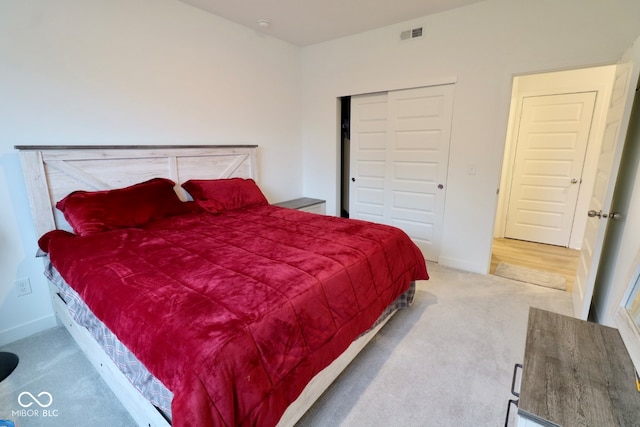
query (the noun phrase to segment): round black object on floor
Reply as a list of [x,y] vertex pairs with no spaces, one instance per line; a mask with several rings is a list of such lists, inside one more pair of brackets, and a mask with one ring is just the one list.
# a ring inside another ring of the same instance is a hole
[[8,377],[14,370],[17,367],[19,360],[18,356],[12,353],[6,352],[0,352],[0,381],[1,381]]

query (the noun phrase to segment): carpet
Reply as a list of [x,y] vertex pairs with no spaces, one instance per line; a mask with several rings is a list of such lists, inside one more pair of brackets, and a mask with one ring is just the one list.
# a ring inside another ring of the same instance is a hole
[[566,280],[562,275],[537,270],[501,262],[497,267],[494,275],[527,283],[546,287],[561,290],[566,290]]
[[[465,272],[429,263],[430,280],[417,282],[416,298],[411,308],[399,311],[382,329],[357,358],[301,420],[295,427],[313,427],[324,426],[347,427],[361,426],[374,427],[492,427],[505,425],[507,400],[513,398],[510,392],[514,364],[523,361],[529,307],[533,306],[564,314],[572,313],[572,299],[569,293],[497,277]],[[515,412],[512,407],[510,426],[514,426]]]

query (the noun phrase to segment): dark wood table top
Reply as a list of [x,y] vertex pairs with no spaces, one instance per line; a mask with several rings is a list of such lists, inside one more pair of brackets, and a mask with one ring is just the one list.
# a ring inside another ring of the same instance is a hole
[[579,426],[640,426],[640,393],[637,388],[635,369],[621,337],[616,329],[539,309],[530,308],[518,414],[546,426],[560,426],[564,427]]

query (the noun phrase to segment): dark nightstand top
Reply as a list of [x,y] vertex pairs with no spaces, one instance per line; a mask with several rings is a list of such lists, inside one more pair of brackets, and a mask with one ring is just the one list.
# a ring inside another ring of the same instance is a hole
[[303,197],[294,199],[273,204],[273,206],[295,209],[299,209],[318,204],[325,203],[325,200],[317,199],[313,198]]
[[640,412],[640,392],[636,389],[635,369],[617,329],[534,308],[530,310],[518,413],[544,426],[626,426],[637,425]]

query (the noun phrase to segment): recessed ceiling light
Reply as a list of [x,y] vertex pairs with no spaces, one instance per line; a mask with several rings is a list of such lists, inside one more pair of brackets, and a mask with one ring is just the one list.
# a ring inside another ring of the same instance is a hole
[[265,28],[269,27],[270,25],[270,21],[265,19],[259,19],[257,22],[260,27]]

